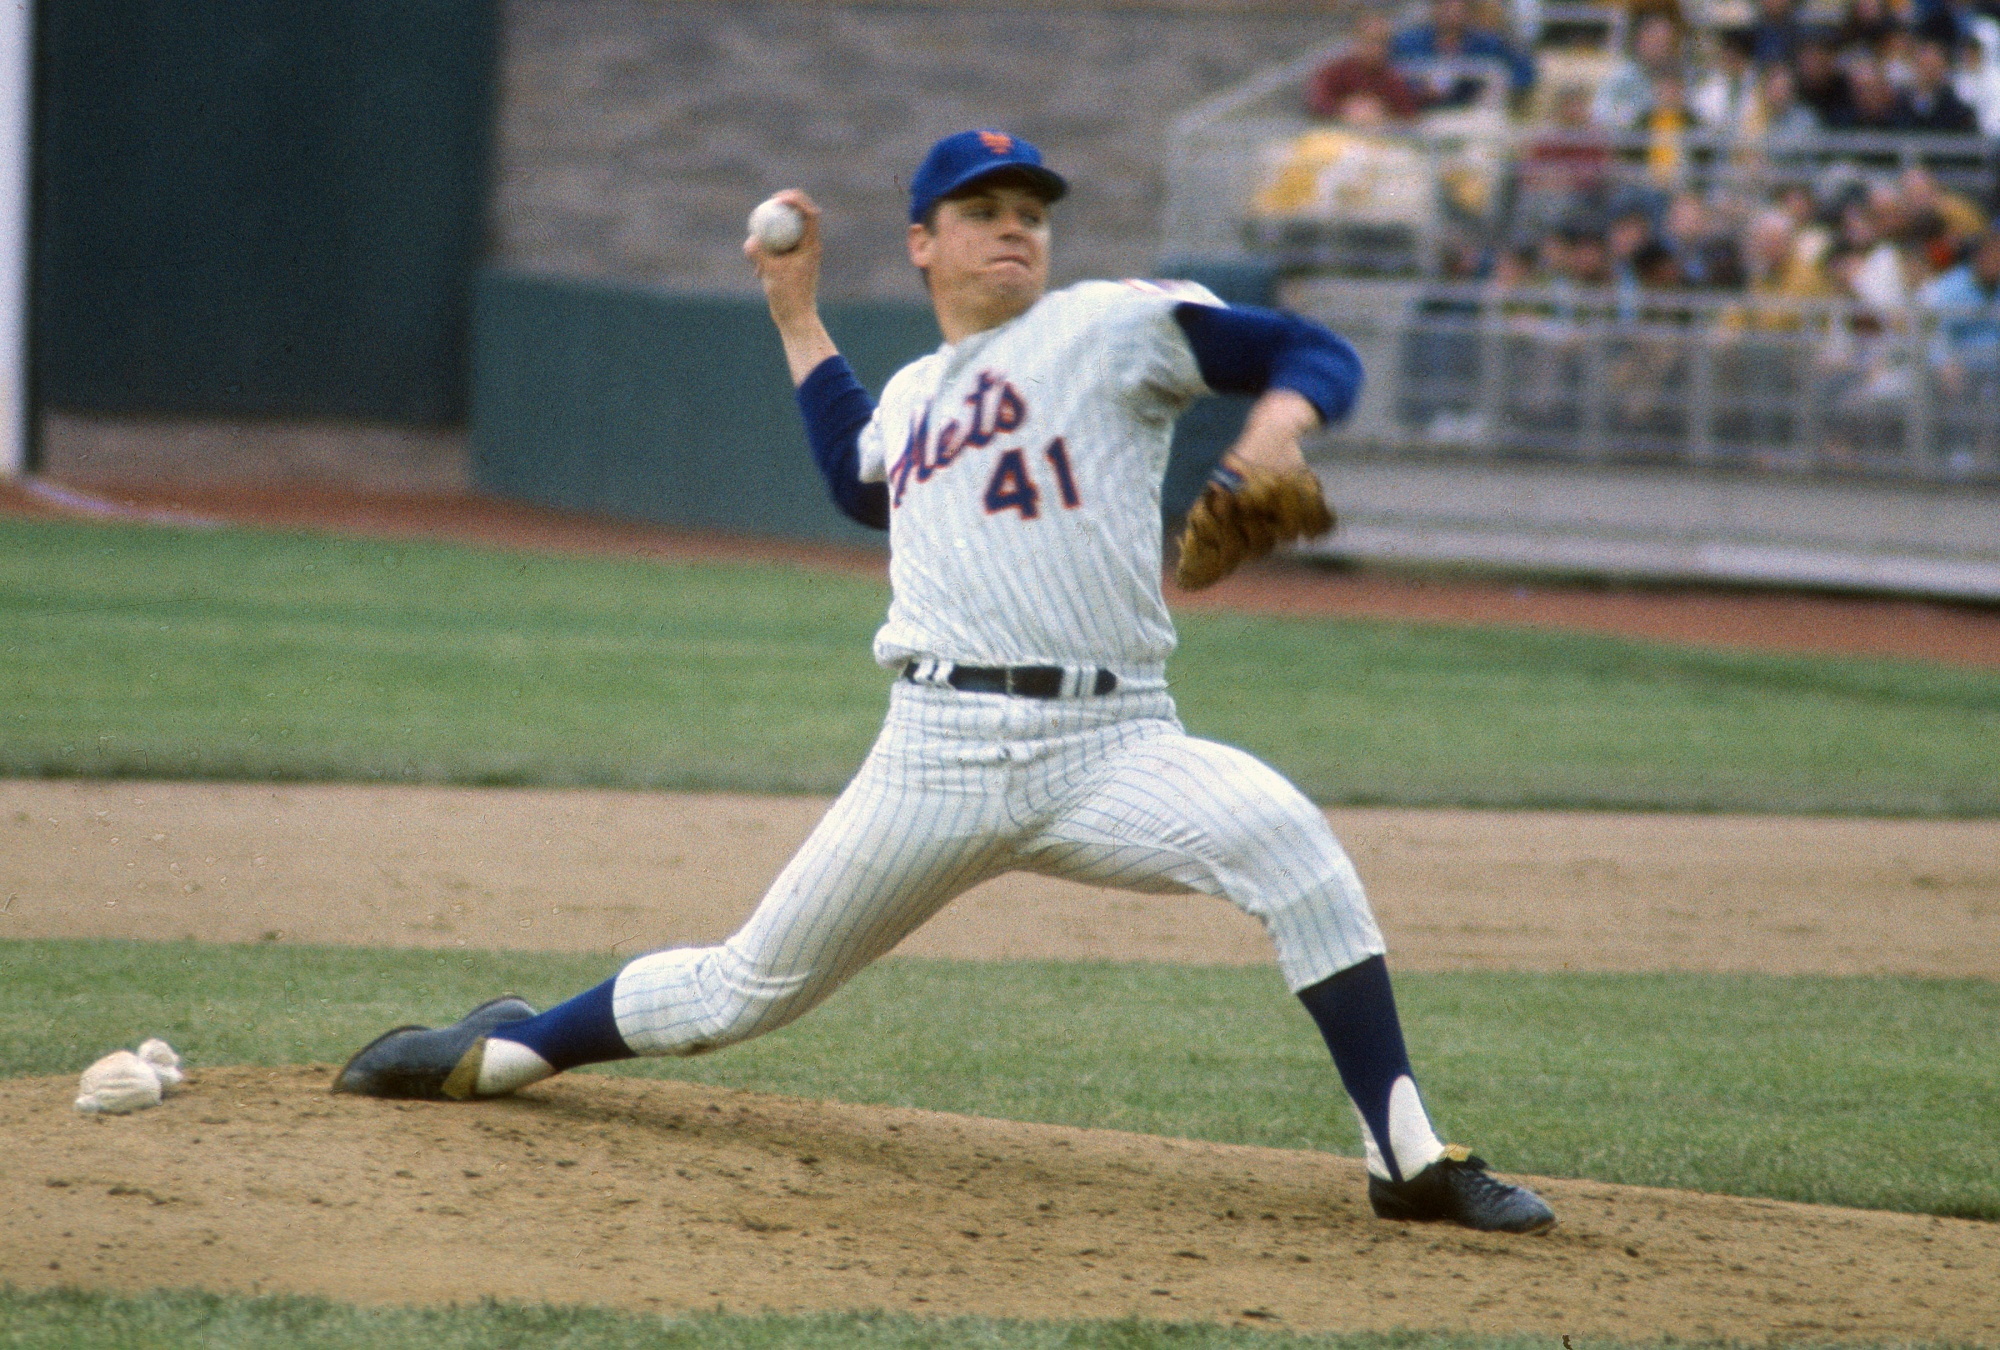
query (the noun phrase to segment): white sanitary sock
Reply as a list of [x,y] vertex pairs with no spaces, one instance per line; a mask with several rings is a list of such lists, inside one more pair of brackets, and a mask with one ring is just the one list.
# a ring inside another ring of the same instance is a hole
[[551,1076],[556,1072],[553,1066],[535,1051],[520,1043],[490,1036],[485,1042],[474,1090],[479,1097],[504,1095]]
[[[1389,1124],[1390,1144],[1401,1176],[1407,1180],[1444,1154],[1445,1147],[1435,1134],[1413,1080],[1405,1075],[1398,1077],[1392,1085],[1389,1098]],[[1388,1181],[1391,1175],[1380,1146],[1357,1107],[1368,1170],[1376,1176]]]

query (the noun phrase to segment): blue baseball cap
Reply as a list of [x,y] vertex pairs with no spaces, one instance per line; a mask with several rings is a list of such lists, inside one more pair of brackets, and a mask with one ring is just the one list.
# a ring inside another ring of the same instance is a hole
[[1068,185],[1062,177],[1045,166],[1040,152],[1033,144],[1004,132],[987,129],[965,131],[942,139],[933,146],[918,169],[911,182],[911,223],[922,223],[935,203],[981,178],[1004,170],[1024,176],[1045,201],[1053,202],[1066,194]]

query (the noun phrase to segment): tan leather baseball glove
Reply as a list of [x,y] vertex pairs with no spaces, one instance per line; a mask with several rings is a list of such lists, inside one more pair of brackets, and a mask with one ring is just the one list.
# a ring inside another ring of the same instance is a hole
[[1318,477],[1305,467],[1282,472],[1250,467],[1239,469],[1219,465],[1189,513],[1180,539],[1176,581],[1183,590],[1199,590],[1225,578],[1244,562],[1265,556],[1281,543],[1323,535],[1335,527],[1335,516],[1326,504]]

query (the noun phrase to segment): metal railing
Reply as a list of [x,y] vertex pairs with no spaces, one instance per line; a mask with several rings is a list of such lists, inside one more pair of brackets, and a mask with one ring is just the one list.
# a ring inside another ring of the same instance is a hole
[[1973,321],[2000,335],[2000,307],[1969,314],[1914,310],[1887,323],[1859,306],[1696,294],[1548,288],[1407,287],[1394,305],[1359,305],[1352,282],[1336,288],[1294,285],[1289,303],[1350,336],[1368,357],[1373,407],[1350,434],[1385,450],[1498,458],[1747,469],[1934,483],[2000,482],[2000,346],[1954,346],[1954,326]]

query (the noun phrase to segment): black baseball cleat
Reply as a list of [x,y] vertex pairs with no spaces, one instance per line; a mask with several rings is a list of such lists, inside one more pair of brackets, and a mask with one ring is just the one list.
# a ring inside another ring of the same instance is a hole
[[1446,1153],[1414,1176],[1395,1183],[1370,1175],[1368,1194],[1374,1212],[1379,1218],[1402,1221],[1452,1221],[1476,1230],[1529,1234],[1544,1232],[1557,1222],[1552,1209],[1534,1191],[1498,1180],[1487,1171],[1487,1164],[1462,1146],[1447,1146]]
[[332,1092],[390,1098],[466,1100],[472,1097],[481,1058],[476,1052],[487,1036],[500,1026],[537,1016],[537,1010],[517,995],[509,994],[480,1005],[452,1026],[437,1029],[415,1026],[397,1027],[374,1040],[354,1055],[332,1081]]

